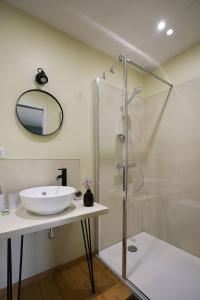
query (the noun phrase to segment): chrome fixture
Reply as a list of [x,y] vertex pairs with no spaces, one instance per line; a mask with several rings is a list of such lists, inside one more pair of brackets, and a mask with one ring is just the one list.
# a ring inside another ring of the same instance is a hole
[[118,170],[122,169],[123,171],[123,191],[126,191],[126,172],[128,168],[136,167],[136,163],[131,163],[125,166],[125,164],[121,163],[117,163],[116,167],[117,167]]
[[48,237],[49,239],[53,239],[55,235],[53,227],[52,229],[51,227],[48,231]]
[[[125,167],[123,163],[117,163],[117,166],[116,164],[117,169],[121,169]],[[136,163],[130,163],[126,166],[129,168],[131,168],[136,167]]]
[[107,69],[102,73],[101,78],[105,80],[107,79],[106,74],[109,72],[113,74],[115,73],[114,68],[114,67],[112,64],[111,67]]
[[114,66],[112,65],[109,71],[110,73],[114,74]]
[[125,141],[125,135],[122,133],[118,134],[117,133],[117,137],[119,137],[123,143],[124,139]]
[[102,78],[102,79],[106,79],[105,71],[104,73],[103,71]]
[[[127,64],[132,65],[133,67],[138,69],[143,72],[148,74],[153,77],[166,84],[172,88],[173,86],[174,85],[169,82],[165,80],[159,76],[148,70],[134,62],[129,58],[126,55],[126,60]],[[124,57],[123,55],[119,55],[119,62],[124,63]]]
[[46,84],[48,82],[48,78],[46,74],[43,70],[42,68],[38,68],[37,70],[38,74],[37,72],[35,79],[37,83],[42,84]]
[[137,252],[137,250],[138,250],[136,246],[132,245],[131,245],[129,246],[128,247],[128,251],[131,252]]
[[136,95],[140,94],[143,90],[142,87],[138,87],[134,88],[134,89],[131,96],[128,100],[128,104],[130,104],[130,103]]

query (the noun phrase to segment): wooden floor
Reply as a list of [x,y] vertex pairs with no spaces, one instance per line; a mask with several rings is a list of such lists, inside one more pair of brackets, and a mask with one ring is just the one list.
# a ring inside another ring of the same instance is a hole
[[[130,290],[125,286],[110,272],[109,272],[97,258],[94,258],[94,272],[96,288],[96,294],[93,295],[91,292],[88,271],[86,262],[81,262],[67,269],[48,276],[33,284],[22,288],[21,293],[21,300],[80,300],[113,300],[124,300],[131,294]],[[16,295],[14,295],[13,300],[16,300]],[[4,296],[2,300],[7,300]]]

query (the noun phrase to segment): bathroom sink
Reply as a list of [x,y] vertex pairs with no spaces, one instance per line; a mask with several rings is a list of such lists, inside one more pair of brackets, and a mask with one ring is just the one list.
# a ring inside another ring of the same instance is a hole
[[46,215],[59,213],[69,206],[74,198],[75,190],[75,188],[67,186],[45,186],[43,187],[37,187],[24,190],[19,193],[21,200],[23,206],[28,210],[37,214]]

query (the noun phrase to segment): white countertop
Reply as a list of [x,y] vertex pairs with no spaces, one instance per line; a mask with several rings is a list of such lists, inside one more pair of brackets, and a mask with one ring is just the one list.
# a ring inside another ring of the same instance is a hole
[[86,218],[98,216],[104,214],[108,212],[108,208],[102,205],[95,202],[93,207],[83,207],[83,200],[76,200],[64,211],[58,214],[44,216],[40,215],[37,215],[27,211],[24,207],[20,207],[13,211],[11,211],[9,215],[0,216],[0,239],[8,238],[13,237],[18,235],[27,234],[38,231],[51,228],[70,223],[79,221]]

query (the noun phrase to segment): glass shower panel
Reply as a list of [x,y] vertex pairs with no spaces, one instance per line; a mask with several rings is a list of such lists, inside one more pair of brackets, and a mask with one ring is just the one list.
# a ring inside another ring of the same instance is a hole
[[[199,125],[200,115],[198,107],[200,98],[198,90],[199,90],[200,79],[197,78],[174,87],[167,102],[167,91],[147,95],[145,107],[145,137],[146,143],[145,147],[146,159],[144,163],[144,171],[147,182],[152,182],[148,187],[148,194],[152,196],[149,201],[149,206],[143,210],[143,228],[151,234],[160,239],[195,256],[200,257],[200,241],[198,233],[200,228],[199,217],[200,217],[199,208],[199,200],[200,194],[198,186],[199,174],[199,158],[200,144]],[[147,196],[147,183],[144,192]]]
[[[157,285],[155,281],[152,286],[153,277],[158,283],[159,277],[156,271],[157,267],[157,258],[162,255],[157,240],[157,235],[149,229],[156,224],[151,221],[155,218],[161,220],[163,219],[163,205],[159,200],[158,192],[161,186],[159,177],[152,173],[158,166],[156,161],[158,157],[157,155],[154,156],[155,160],[149,160],[149,156],[151,152],[151,143],[156,139],[159,132],[159,127],[165,110],[169,88],[162,83],[158,85],[166,90],[163,95],[159,95],[159,100],[156,101],[157,107],[152,108],[150,116],[147,110],[148,102],[148,98],[151,94],[150,89],[147,88],[146,81],[147,74],[141,83],[140,90],[133,80],[132,89],[132,93],[128,95],[128,178],[127,201],[127,265],[126,278],[135,286],[147,297],[154,300],[163,299],[161,294],[156,298],[157,295],[152,294],[152,289]],[[157,229],[156,233],[161,231],[161,222],[153,229]],[[151,173],[147,172],[146,166],[149,162],[151,166]],[[151,84],[157,85],[157,79],[151,79]],[[128,77],[130,81],[129,69],[128,71]],[[160,144],[158,151],[162,150]],[[163,272],[160,268],[159,273]],[[158,291],[159,287],[154,290]]]
[[[109,80],[99,80],[97,89],[98,101],[98,155],[99,202],[109,207],[109,214],[101,217],[99,222],[99,257],[114,271],[123,277],[140,299],[165,300],[199,300],[200,288],[200,241],[199,237],[200,223],[200,194],[199,189],[200,167],[200,142],[199,125],[200,115],[199,104],[200,100],[199,95],[200,77],[170,88],[166,81],[148,72],[143,73],[127,68],[127,98],[124,90],[111,86]],[[125,107],[124,97],[129,105]]]
[[200,136],[198,131],[200,116],[198,105],[200,99],[198,91],[200,82],[198,78],[173,87],[173,89],[166,88],[146,75],[144,82],[144,91],[129,104],[128,111],[129,118],[128,149],[128,162],[130,166],[128,170],[128,207],[127,270],[127,279],[140,289],[149,298],[155,300],[165,300],[169,299],[182,300],[198,300],[200,291],[199,285],[200,275],[200,243],[199,234],[200,224],[199,201],[200,195],[198,187],[199,171]]
[[113,266],[113,260],[117,260],[116,271],[121,275],[122,263],[122,252],[120,247],[118,252],[113,255],[112,250],[114,244],[121,243],[122,237],[122,222],[123,200],[122,189],[123,175],[119,167],[123,162],[123,148],[122,107],[123,95],[122,90],[112,86],[101,80],[100,79],[98,89],[98,115],[99,159],[99,202],[109,208],[109,213],[101,217],[99,223],[99,255],[108,265]]

